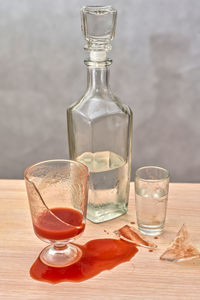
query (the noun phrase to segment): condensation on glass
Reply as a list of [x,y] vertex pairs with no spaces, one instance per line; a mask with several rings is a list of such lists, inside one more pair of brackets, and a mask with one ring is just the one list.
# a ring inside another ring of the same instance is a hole
[[127,212],[128,204],[130,181],[131,158],[132,136],[132,113],[130,108],[122,103],[111,91],[109,83],[109,70],[112,60],[107,57],[107,52],[112,49],[110,42],[114,38],[116,23],[117,11],[109,6],[100,7],[96,6],[85,7],[81,10],[82,26],[82,30],[87,43],[85,44],[86,55],[85,64],[87,67],[87,88],[85,93],[79,101],[69,107],[67,111],[68,127],[68,135],[70,159],[79,161],[88,166],[90,173],[89,196],[87,218],[95,223],[106,221],[117,217]]

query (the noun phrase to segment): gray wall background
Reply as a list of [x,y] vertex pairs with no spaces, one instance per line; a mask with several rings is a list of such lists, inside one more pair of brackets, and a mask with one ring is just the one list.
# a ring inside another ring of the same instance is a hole
[[107,1],[57,0],[0,0],[0,162],[0,178],[23,178],[24,169],[31,164],[43,160],[55,158],[68,158],[67,132],[66,121],[66,108],[73,102],[79,99],[86,87],[86,68],[83,63],[84,53],[83,49],[84,43],[80,28],[80,8],[84,5],[97,5],[112,4],[118,11],[116,38],[113,43],[113,51],[109,54],[113,59],[113,64],[111,68],[111,85],[114,92],[118,96],[134,110],[134,117],[133,172],[137,167],[145,165],[159,165],[170,169],[171,181],[200,182],[200,0],[111,0]]

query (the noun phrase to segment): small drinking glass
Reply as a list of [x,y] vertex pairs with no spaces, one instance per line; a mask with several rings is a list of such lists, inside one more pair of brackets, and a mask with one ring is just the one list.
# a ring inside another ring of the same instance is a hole
[[137,170],[135,174],[135,194],[136,214],[138,227],[141,232],[146,235],[155,236],[159,235],[163,232],[166,216],[168,198],[169,182],[169,173],[166,169],[154,166],[145,166]]
[[50,160],[35,164],[26,169],[25,174],[24,174],[31,213],[33,226],[35,233],[40,239],[51,244],[40,252],[40,260],[47,265],[55,267],[61,267],[70,265],[79,260],[82,254],[81,250],[78,246],[68,243],[84,231],[85,225],[87,207],[88,193],[88,179],[89,175],[88,168],[80,162],[65,160]]

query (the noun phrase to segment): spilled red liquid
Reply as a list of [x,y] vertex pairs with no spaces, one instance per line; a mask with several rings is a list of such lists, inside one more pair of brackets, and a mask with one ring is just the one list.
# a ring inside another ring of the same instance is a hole
[[[83,231],[85,226],[86,225],[82,223],[83,221],[83,215],[78,211],[74,209],[70,208],[54,208],[50,211],[54,214],[51,214],[48,210],[46,211],[38,217],[37,221],[33,224],[35,233],[41,237],[51,240],[66,240],[77,235]],[[60,219],[58,219],[53,215],[55,215]],[[65,222],[69,224],[62,223]],[[61,219],[62,221],[58,220]]]
[[139,250],[132,244],[128,242],[122,240],[108,239],[95,239],[97,240],[92,240],[81,246],[79,245],[82,251],[82,256],[80,260],[74,264],[66,267],[60,268],[51,267],[46,265],[42,263],[39,256],[32,266],[30,270],[30,274],[34,279],[42,281],[46,281],[52,283],[58,283],[64,281],[71,281],[78,282],[86,280],[93,277],[101,272],[105,270],[109,270],[122,263],[130,260]]

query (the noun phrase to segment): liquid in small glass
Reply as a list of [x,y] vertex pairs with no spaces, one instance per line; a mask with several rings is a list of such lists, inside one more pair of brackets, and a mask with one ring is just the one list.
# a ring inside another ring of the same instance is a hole
[[154,236],[160,235],[163,231],[165,223],[167,208],[168,196],[169,180],[169,176],[168,171],[162,168],[156,167],[144,167],[136,170],[135,183],[135,196],[136,212],[138,227],[140,231],[144,234]]

